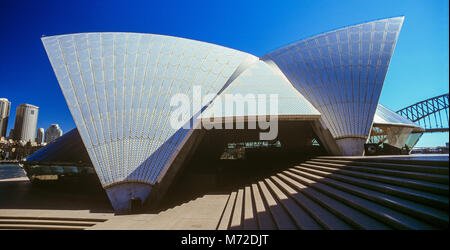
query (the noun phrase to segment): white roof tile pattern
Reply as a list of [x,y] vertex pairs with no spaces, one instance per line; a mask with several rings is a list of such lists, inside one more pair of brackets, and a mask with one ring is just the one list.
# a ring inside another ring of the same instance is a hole
[[[299,93],[278,69],[274,68],[263,61],[258,60],[251,65],[230,84],[220,95],[222,106],[222,113],[216,117],[223,117],[230,116],[226,114],[224,106],[225,95],[232,95],[234,96],[239,94],[243,97],[247,96],[255,102],[257,107],[254,111],[247,108],[240,110],[235,107],[231,116],[241,117],[264,115],[273,115],[295,117],[299,118],[318,119],[321,115],[314,106]],[[271,112],[269,96],[275,93],[278,97],[278,109],[276,113]],[[203,118],[212,118],[214,115],[214,101],[205,111],[202,115]],[[261,94],[265,96],[266,104],[266,109],[263,111],[258,109],[258,102],[257,97]]]
[[403,21],[404,17],[395,17],[356,25],[318,35],[295,43],[269,53],[261,59],[268,61],[273,61],[293,84],[322,114],[322,120],[335,139],[350,137],[368,137],[379,98],[388,67]]
[[216,45],[192,40],[159,35],[131,33],[81,33],[41,38],[72,115],[97,173],[103,186],[107,186],[117,183],[130,181],[154,184],[161,171],[187,134],[187,130],[175,129],[170,126],[169,115],[171,111],[170,98],[174,93],[184,93],[192,97],[192,86],[201,85],[205,91],[218,93],[232,76],[236,76],[236,71],[242,63],[254,57],[246,53]]

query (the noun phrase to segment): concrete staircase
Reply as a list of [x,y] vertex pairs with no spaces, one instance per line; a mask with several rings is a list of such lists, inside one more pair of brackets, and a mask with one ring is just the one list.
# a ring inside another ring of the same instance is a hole
[[350,229],[447,229],[449,223],[448,204],[449,184],[448,161],[397,159],[378,157],[318,157],[292,167],[238,188],[229,195],[227,203],[217,226],[218,230],[235,229],[337,229],[341,230]]
[[99,223],[102,223],[106,221],[106,219],[94,218],[80,218],[58,217],[44,217],[22,216],[0,216],[0,230],[12,229],[27,230],[83,230],[93,226]]
[[104,223],[100,223],[88,229],[91,230],[171,230],[214,230],[220,218],[226,204],[228,196],[227,194],[205,194],[187,201],[182,202],[175,206],[158,211],[149,211],[139,214],[115,216]]

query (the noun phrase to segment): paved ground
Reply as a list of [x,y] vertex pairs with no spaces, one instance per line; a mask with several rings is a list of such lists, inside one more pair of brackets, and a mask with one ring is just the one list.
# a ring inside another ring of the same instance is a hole
[[85,210],[91,213],[114,213],[105,194],[100,187],[85,185],[65,185],[53,184],[38,186],[31,184],[26,176],[17,178],[0,179],[0,216],[5,209],[24,210],[40,210],[57,211],[74,210],[76,211]]
[[30,183],[27,177],[19,177],[17,178],[9,178],[0,180],[0,219],[33,218],[33,221],[40,221],[46,218],[79,219],[93,218],[98,219],[104,219],[108,221],[99,223],[87,229],[100,230],[129,229],[160,229],[164,230],[175,229],[216,229],[229,195],[215,194],[205,195],[158,213],[147,213],[136,215],[127,215],[115,216],[104,192],[100,189],[91,186],[57,185],[35,186]]
[[103,229],[107,230],[112,229],[143,230],[152,230],[156,229],[163,230],[213,230],[217,228],[223,210],[226,204],[228,198],[228,194],[211,194],[209,195],[205,195],[196,199],[161,212],[156,214],[142,214],[134,215],[116,216],[105,222],[98,224],[88,229],[96,230]]
[[228,199],[228,195],[214,194],[206,195],[158,213],[147,213],[135,215],[125,215],[115,216],[108,202],[105,197],[101,197],[101,192],[84,193],[80,189],[70,193],[71,187],[65,187],[65,189],[60,189],[48,187],[35,187],[30,183],[26,177],[19,177],[0,180],[0,218],[28,217],[37,219],[50,217],[59,218],[86,218],[107,219],[106,222],[99,223],[88,229],[99,230],[138,229],[160,229],[164,230],[175,229],[216,229],[220,219],[220,217]]

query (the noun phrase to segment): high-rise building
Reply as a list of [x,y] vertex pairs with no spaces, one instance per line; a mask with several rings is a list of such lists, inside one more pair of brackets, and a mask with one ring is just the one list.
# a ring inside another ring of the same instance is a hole
[[44,128],[39,128],[37,131],[36,143],[38,144],[42,144],[43,143],[44,135]]
[[51,124],[51,125],[45,132],[45,141],[46,143],[50,143],[59,137],[62,136],[62,132],[63,133],[58,124]]
[[9,134],[8,139],[13,139],[14,137],[14,129],[10,129],[10,130]]
[[10,107],[11,103],[5,98],[0,98],[0,137],[5,136],[6,136],[8,120],[10,112]]
[[39,107],[33,105],[27,104],[22,104],[17,107],[15,120],[14,131],[14,140],[19,141],[24,141],[26,142],[35,140],[38,116]]

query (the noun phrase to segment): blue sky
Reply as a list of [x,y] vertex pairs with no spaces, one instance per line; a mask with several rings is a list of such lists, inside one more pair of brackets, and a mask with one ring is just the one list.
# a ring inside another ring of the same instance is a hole
[[[380,0],[370,1],[354,0],[328,1],[324,0],[260,1],[243,0],[203,1],[198,0],[180,1],[97,1],[93,0],[39,1],[0,0],[0,28],[2,35],[0,42],[0,97],[7,97],[12,103],[12,107],[8,130],[13,127],[16,107],[22,103],[30,103],[40,107],[38,127],[48,128],[51,123],[59,123],[65,133],[75,127],[74,123],[57,82],[40,40],[42,35],[55,35],[68,33],[114,31],[152,33],[183,37],[223,45],[259,56],[295,41],[338,28],[371,20],[404,15],[405,21],[391,63],[381,96],[380,102],[391,109],[396,110],[424,99],[448,92],[449,72],[449,4],[447,0]],[[419,146],[443,145],[448,139],[448,132],[422,136]]]

